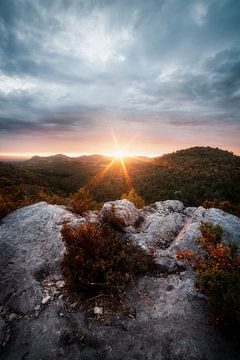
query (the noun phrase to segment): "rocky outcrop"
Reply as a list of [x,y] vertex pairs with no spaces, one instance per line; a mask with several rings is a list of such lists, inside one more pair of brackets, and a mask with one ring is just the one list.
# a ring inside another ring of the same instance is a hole
[[60,206],[50,205],[43,202],[20,209],[9,215],[3,220],[0,229],[0,251],[1,255],[0,262],[0,304],[6,304],[14,311],[21,314],[25,314],[31,312],[41,302],[44,295],[41,282],[48,277],[52,279],[58,279],[60,275],[59,265],[62,258],[64,247],[61,238],[60,231],[63,223],[68,222],[75,224],[85,221],[83,218],[77,217]]
[[231,241],[240,244],[240,219],[217,209],[187,208],[179,201],[170,201],[158,202],[141,210],[136,209],[134,205],[125,199],[105,204],[99,214],[91,213],[88,217],[93,222],[109,221],[116,224],[118,229],[122,229],[123,239],[129,237],[148,250],[155,248],[156,260],[167,273],[157,278],[146,276],[140,279],[136,287],[128,290],[127,297],[127,304],[133,311],[131,316],[107,314],[103,308],[104,318],[101,322],[97,321],[98,315],[94,301],[92,303],[92,313],[88,320],[73,298],[65,292],[64,283],[59,266],[63,255],[64,249],[60,234],[62,224],[68,222],[74,226],[87,220],[67,211],[64,207],[49,205],[43,202],[17,210],[5,218],[0,225],[0,358],[6,359],[118,359],[237,359],[239,350],[232,344],[228,343],[216,329],[208,325],[207,318],[211,310],[203,296],[194,290],[194,275],[190,269],[186,269],[176,259],[176,252],[186,247],[198,252],[199,226],[203,220],[221,224],[224,234],[224,241]]

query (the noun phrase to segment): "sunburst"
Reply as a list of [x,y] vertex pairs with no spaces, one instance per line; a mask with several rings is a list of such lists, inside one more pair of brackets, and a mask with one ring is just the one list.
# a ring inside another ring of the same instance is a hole
[[115,159],[116,157],[116,160],[122,160],[125,156],[126,158],[126,154],[124,150],[120,150],[120,149],[118,150],[112,154]]
[[134,188],[129,174],[125,163],[124,158],[127,156],[126,153],[127,148],[129,147],[133,140],[133,139],[126,145],[122,148],[119,145],[118,141],[114,132],[112,132],[112,137],[115,145],[116,151],[112,152],[111,155],[112,160],[109,163],[94,179],[91,185],[94,187],[100,182],[107,173],[113,166],[116,163],[120,163],[125,180],[127,185],[129,189],[130,190]]

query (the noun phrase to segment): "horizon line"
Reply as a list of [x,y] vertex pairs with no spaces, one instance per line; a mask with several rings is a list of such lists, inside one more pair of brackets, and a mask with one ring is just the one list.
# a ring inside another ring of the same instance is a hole
[[[0,161],[3,160],[28,160],[36,156],[41,157],[48,157],[55,156],[59,155],[66,156],[73,159],[76,158],[84,156],[95,156],[93,155],[108,157],[114,157],[116,156],[112,153],[108,152],[109,153],[95,153],[97,152],[91,153],[53,153],[55,152],[50,153],[46,153],[40,152],[42,153],[0,153]],[[130,153],[124,155],[125,158],[134,157],[143,157],[152,158],[161,156],[164,154],[145,154],[141,153],[131,154]]]
[[[0,153],[0,161],[15,161],[28,160],[35,156],[44,157],[49,157],[53,156],[60,155],[66,156],[70,158],[76,158],[84,156],[92,156],[96,155],[100,156],[111,157],[111,158],[117,156],[113,153],[115,152],[95,153],[97,152],[89,153],[84,153],[68,152],[64,153],[54,152],[41,152],[37,153],[23,152],[20,152],[16,153]],[[191,146],[189,147],[175,150],[170,152],[156,154],[130,153],[126,153],[124,156],[125,158],[136,157],[157,158],[156,157],[164,156],[162,155],[173,153],[180,150],[185,150],[193,148],[201,148],[201,147],[205,148],[209,147],[215,149],[219,149],[225,151],[227,151],[235,155],[235,156],[239,156],[240,154],[234,152],[230,150],[217,147],[207,146]]]

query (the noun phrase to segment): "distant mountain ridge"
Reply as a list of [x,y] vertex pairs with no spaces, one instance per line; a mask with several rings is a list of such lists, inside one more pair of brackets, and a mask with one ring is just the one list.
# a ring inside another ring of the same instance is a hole
[[71,159],[71,158],[63,154],[55,154],[57,155],[52,155],[43,157],[38,155],[35,155],[29,159],[24,161],[24,163],[32,163],[42,161],[65,161]]
[[[37,161],[50,161],[48,160],[54,161],[69,160],[73,160],[79,161],[77,160],[84,161],[100,161],[112,158],[114,158],[114,156],[97,154],[83,155],[71,157],[63,154],[54,154],[56,155],[43,156],[35,155],[29,159],[28,159],[23,162],[27,163]],[[150,160],[153,158],[146,156],[127,156],[123,158],[130,159],[146,160]]]

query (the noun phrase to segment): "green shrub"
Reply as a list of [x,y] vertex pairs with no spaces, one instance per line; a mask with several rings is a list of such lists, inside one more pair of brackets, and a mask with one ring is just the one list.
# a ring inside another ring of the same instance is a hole
[[148,255],[140,246],[134,244],[130,241],[121,239],[108,225],[100,228],[90,224],[86,224],[78,225],[75,230],[68,224],[63,226],[62,231],[62,239],[66,248],[66,252],[62,264],[62,269],[68,288],[75,291],[96,287],[101,287],[118,290],[123,289],[134,280],[135,275],[146,272],[152,266],[153,260],[152,255]]
[[210,303],[214,306],[217,314],[216,319],[217,322],[228,327],[231,326],[240,325],[240,277],[239,273],[235,272],[230,272],[220,269],[216,269],[212,267],[212,268],[206,270],[201,273],[198,278],[198,284],[205,294]]

